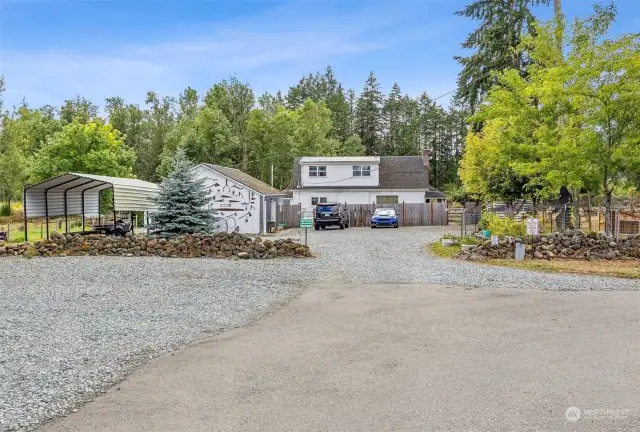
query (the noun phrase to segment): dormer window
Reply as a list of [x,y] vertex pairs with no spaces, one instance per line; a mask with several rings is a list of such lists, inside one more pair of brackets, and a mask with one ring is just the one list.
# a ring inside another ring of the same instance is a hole
[[327,175],[326,166],[309,166],[309,177],[326,177]]
[[353,177],[370,177],[371,175],[371,166],[369,165],[355,165],[351,168],[353,168]]

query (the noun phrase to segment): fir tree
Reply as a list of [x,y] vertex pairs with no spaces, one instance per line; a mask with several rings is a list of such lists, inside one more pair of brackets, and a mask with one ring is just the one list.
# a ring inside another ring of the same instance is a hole
[[357,120],[357,126],[361,141],[364,146],[367,155],[379,154],[382,128],[381,124],[384,99],[380,86],[373,72],[370,72],[361,95],[357,102],[356,116]]
[[171,234],[200,233],[207,233],[212,231],[214,217],[208,206],[211,199],[210,192],[206,189],[203,179],[196,180],[193,165],[187,158],[183,149],[179,149],[173,159],[173,171],[161,182],[159,194],[153,200],[158,206],[158,210],[153,216],[150,228],[152,231]]
[[497,81],[494,73],[508,68],[521,70],[524,74],[528,58],[515,49],[520,43],[521,37],[530,31],[535,18],[530,8],[539,4],[548,5],[550,0],[475,0],[457,13],[457,15],[481,21],[479,27],[468,35],[462,45],[463,48],[476,50],[473,54],[467,57],[454,57],[463,66],[458,78],[458,84],[457,97],[470,107],[472,111],[477,107],[490,87]]

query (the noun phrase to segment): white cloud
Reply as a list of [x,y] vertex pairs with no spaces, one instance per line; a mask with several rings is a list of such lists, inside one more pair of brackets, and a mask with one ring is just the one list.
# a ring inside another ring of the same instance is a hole
[[[296,63],[328,64],[338,56],[381,50],[398,43],[404,38],[415,39],[417,30],[401,28],[393,33],[386,33],[403,11],[391,2],[383,2],[377,7],[347,15],[322,16],[312,9],[322,6],[321,2],[313,3],[297,2],[242,21],[222,23],[181,31],[181,35],[168,36],[168,40],[146,45],[133,44],[116,47],[102,52],[80,52],[69,48],[53,50],[33,51],[0,50],[0,69],[5,76],[7,89],[5,96],[5,106],[17,105],[24,96],[31,105],[56,104],[77,94],[87,97],[97,103],[102,103],[105,97],[119,95],[130,101],[141,103],[147,90],[153,90],[161,94],[176,94],[187,86],[210,85],[220,79],[236,74],[242,79],[251,76],[258,76],[271,67]],[[438,33],[433,26],[419,35]]]

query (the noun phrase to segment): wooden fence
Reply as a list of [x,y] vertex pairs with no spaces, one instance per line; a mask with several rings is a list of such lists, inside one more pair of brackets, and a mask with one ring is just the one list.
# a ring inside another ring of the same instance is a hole
[[[412,203],[390,204],[379,205],[377,204],[346,204],[346,209],[348,213],[351,227],[366,227],[370,226],[371,213],[377,208],[393,208],[398,216],[400,226],[442,226],[447,225],[447,205],[443,202],[434,202],[430,203]],[[281,207],[278,223],[288,227],[299,227],[301,207],[300,205],[286,205]]]

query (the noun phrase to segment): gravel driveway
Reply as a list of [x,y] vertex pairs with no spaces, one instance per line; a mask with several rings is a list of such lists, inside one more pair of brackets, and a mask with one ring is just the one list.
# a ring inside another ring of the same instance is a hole
[[281,259],[262,261],[237,261],[202,259],[79,257],[39,259],[0,259],[0,430],[31,430],[43,421],[66,413],[109,387],[148,359],[216,332],[248,323],[298,295],[306,285],[313,283],[375,283],[379,284],[422,283],[483,287],[565,290],[640,290],[638,281],[602,277],[538,273],[439,259],[424,252],[424,245],[436,240],[445,232],[446,228],[407,228],[379,230],[361,229],[309,231],[309,242],[317,259]]

